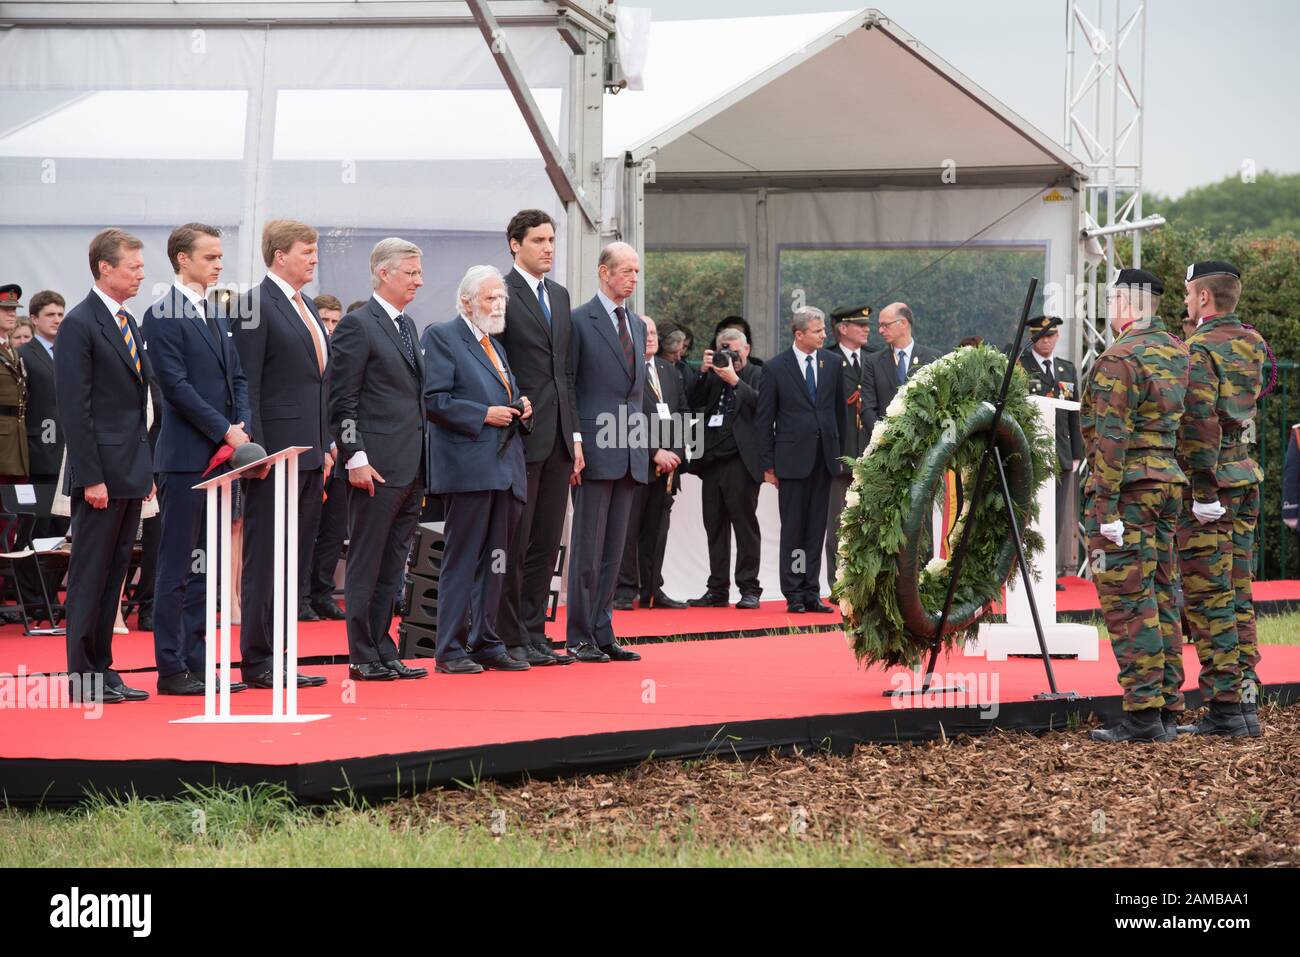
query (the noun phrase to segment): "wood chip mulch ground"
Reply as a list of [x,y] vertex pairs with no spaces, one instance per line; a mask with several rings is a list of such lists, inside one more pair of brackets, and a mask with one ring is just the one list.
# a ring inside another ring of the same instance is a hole
[[1198,739],[1186,736],[1165,745],[1111,746],[1089,742],[1085,729],[1041,735],[1001,732],[917,745],[860,746],[849,756],[809,754],[751,760],[660,761],[615,773],[505,785],[487,781],[476,788],[433,791],[387,806],[404,823],[519,829],[559,847],[607,845],[613,851],[674,842],[686,827],[692,839],[729,847],[800,839],[844,847],[865,842],[899,865],[1300,866],[1300,706],[1261,709],[1265,732],[1259,739]]

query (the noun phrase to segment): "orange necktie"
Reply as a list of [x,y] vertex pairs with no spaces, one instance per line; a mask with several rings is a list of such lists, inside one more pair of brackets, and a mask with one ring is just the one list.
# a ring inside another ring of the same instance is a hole
[[313,343],[318,361],[319,371],[323,374],[325,367],[325,362],[321,343],[318,337],[319,330],[307,310],[300,293],[295,293],[293,301],[302,320],[306,325],[311,339]]
[[502,367],[498,357],[491,343],[490,337],[485,335],[479,341],[487,354],[501,379],[506,389],[509,398],[514,399],[509,384],[508,379]]

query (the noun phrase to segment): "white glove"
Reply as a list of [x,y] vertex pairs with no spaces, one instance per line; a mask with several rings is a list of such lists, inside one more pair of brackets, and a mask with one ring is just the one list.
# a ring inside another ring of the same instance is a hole
[[1200,524],[1207,524],[1218,520],[1225,514],[1226,510],[1218,501],[1203,503],[1194,500],[1192,507],[1193,515]]
[[1293,518],[1288,518],[1283,520],[1285,525],[1294,531],[1300,530],[1300,520]]
[[1114,522],[1101,524],[1099,528],[1099,534],[1118,546],[1123,545],[1124,525],[1123,520],[1117,520]]

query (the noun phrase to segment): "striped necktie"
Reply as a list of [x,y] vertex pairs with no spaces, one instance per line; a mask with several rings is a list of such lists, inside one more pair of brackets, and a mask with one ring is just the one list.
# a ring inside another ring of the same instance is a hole
[[141,364],[136,346],[129,322],[129,315],[124,308],[120,308],[116,315],[123,338],[134,365],[138,377],[141,373]]

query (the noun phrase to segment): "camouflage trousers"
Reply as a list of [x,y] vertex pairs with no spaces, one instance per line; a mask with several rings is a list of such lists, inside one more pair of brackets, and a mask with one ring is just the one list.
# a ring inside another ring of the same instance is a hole
[[1099,534],[1094,521],[1088,523],[1088,540],[1094,579],[1119,671],[1118,680],[1124,695],[1123,709],[1129,712],[1162,707],[1176,711],[1184,709],[1182,643],[1176,604],[1176,530],[1182,505],[1181,486],[1154,482],[1122,488],[1118,502],[1118,516],[1125,526],[1122,546],[1117,546]]
[[1226,511],[1219,520],[1202,525],[1191,514],[1192,495],[1187,491],[1177,537],[1189,640],[1195,643],[1200,664],[1199,686],[1204,700],[1231,703],[1242,700],[1243,694],[1251,701],[1258,693],[1259,681],[1256,669],[1259,661],[1252,593],[1254,543],[1260,504],[1259,485],[1219,489],[1219,501]]

